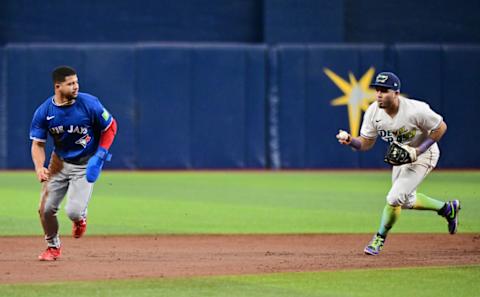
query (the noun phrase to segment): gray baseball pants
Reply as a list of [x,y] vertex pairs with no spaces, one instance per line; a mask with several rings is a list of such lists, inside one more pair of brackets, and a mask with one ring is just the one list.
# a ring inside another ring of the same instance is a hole
[[65,208],[68,217],[74,222],[78,221],[86,217],[88,204],[93,190],[93,183],[88,183],[86,179],[86,164],[79,165],[68,163],[62,160],[53,152],[49,164],[50,179],[42,183],[42,189],[39,209],[39,213],[46,240],[49,247],[60,247],[59,226],[57,216],[58,210],[63,199],[67,197]]

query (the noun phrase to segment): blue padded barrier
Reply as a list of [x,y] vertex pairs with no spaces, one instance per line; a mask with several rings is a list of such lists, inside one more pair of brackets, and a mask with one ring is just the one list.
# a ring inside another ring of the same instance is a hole
[[241,49],[228,48],[226,49],[201,49],[193,53],[192,62],[192,91],[191,102],[192,106],[191,125],[192,131],[191,156],[194,167],[215,168],[222,164],[227,167],[244,167],[243,151],[245,147],[245,76],[245,58]]
[[398,74],[401,79],[402,87],[401,92],[407,97],[420,100],[429,104],[433,110],[440,114],[443,112],[442,105],[443,96],[442,85],[444,84],[442,67],[443,61],[443,51],[441,45],[431,45],[414,44],[410,45],[396,45],[394,48],[396,55],[395,63]]
[[245,167],[250,168],[265,168],[266,164],[267,127],[266,114],[267,105],[266,98],[267,60],[266,56],[267,52],[267,48],[262,46],[258,46],[245,51],[246,58],[245,81],[245,133]]
[[[480,66],[480,46],[403,44],[390,47],[381,44],[365,45],[287,45],[271,48],[241,44],[180,44],[147,43],[139,44],[12,44],[0,49],[0,118],[0,168],[32,168],[28,135],[31,119],[35,108],[54,93],[50,76],[53,67],[63,64],[72,65],[78,72],[82,91],[96,95],[119,122],[119,133],[112,149],[114,157],[108,168],[265,168],[269,166],[283,168],[386,168],[382,158],[387,145],[380,140],[370,152],[356,153],[337,144],[335,135],[339,129],[353,130],[360,125],[362,112],[356,120],[345,104],[333,105],[334,100],[348,100],[347,94],[370,93],[362,97],[374,98],[374,93],[359,82],[369,83],[375,71],[390,70],[398,73],[403,83],[402,90],[407,96],[423,100],[444,117],[449,129],[440,143],[442,154],[438,167],[449,168],[455,167],[480,168],[480,161],[475,151],[480,134],[476,128],[476,114],[480,108],[480,99],[475,91],[478,78],[477,70]],[[272,164],[277,156],[279,164]]]
[[[140,118],[139,123],[139,166],[143,168],[222,168],[263,167],[265,162],[264,117],[264,87],[265,73],[264,66],[265,47],[248,46],[197,46],[189,47],[177,46],[145,45],[137,50],[137,66],[139,70],[139,83],[137,87]],[[151,126],[153,118],[157,125]],[[152,143],[151,137],[157,138]]]
[[480,157],[478,150],[480,139],[480,129],[478,129],[478,117],[480,110],[480,97],[478,89],[480,62],[480,46],[475,46],[443,46],[444,54],[443,73],[444,77],[443,92],[444,98],[443,103],[444,117],[448,127],[447,133],[440,143],[442,154],[440,166],[449,167],[462,167],[469,168],[473,167],[480,168]]
[[386,144],[379,140],[371,151],[355,154],[338,146],[334,137],[338,128],[349,129],[353,128],[349,122],[349,113],[346,106],[331,106],[333,99],[342,97],[345,93],[326,74],[325,69],[329,69],[337,79],[351,88],[353,79],[357,81],[372,67],[378,72],[382,70],[393,71],[399,74],[402,81],[402,92],[409,97],[427,102],[431,108],[443,116],[449,127],[446,135],[440,142],[442,154],[438,167],[480,167],[479,157],[474,152],[475,140],[480,138],[475,122],[480,100],[474,90],[477,83],[477,70],[480,65],[479,46],[447,46],[435,45],[403,44],[391,47],[379,46],[345,45],[295,45],[278,47],[279,99],[280,139],[281,167],[286,168],[363,168],[367,167],[384,168],[383,159]]
[[278,85],[279,106],[278,119],[280,162],[280,167],[285,168],[299,168],[306,165],[304,160],[306,139],[305,130],[305,122],[306,90],[305,86],[306,76],[306,62],[305,51],[303,47],[278,47]]
[[[352,154],[349,149],[338,145],[335,136],[339,129],[351,130],[347,105],[332,106],[332,100],[345,95],[325,73],[329,70],[345,81],[349,81],[349,72],[358,79],[364,75],[370,67],[383,64],[383,46],[379,45],[365,46],[355,46],[333,45],[319,46],[278,46],[279,55],[280,107],[279,119],[280,123],[281,163],[283,168],[358,168],[365,158],[369,158],[382,149],[380,145],[372,151],[365,154]],[[381,158],[377,154],[377,159],[368,160],[366,167],[374,167],[383,166]],[[361,118],[357,118],[357,125],[359,125]]]
[[7,105],[6,96],[7,86],[5,81],[6,77],[6,70],[4,66],[4,61],[5,57],[4,55],[5,51],[3,47],[0,47],[0,169],[6,168],[7,159],[8,157],[7,147],[8,137],[7,133],[8,129],[7,122]]
[[85,92],[89,92],[98,97],[104,106],[114,117],[117,121],[118,125],[118,131],[115,143],[111,148],[111,153],[113,154],[112,161],[105,166],[109,168],[137,168],[136,160],[137,152],[135,147],[137,140],[135,125],[137,120],[137,112],[135,102],[135,52],[133,46],[119,45],[106,45],[100,46],[87,46],[83,48],[85,52],[85,65],[84,70],[79,76],[80,86]]
[[114,157],[108,168],[261,168],[265,166],[265,47],[259,46],[229,45],[219,46],[206,44],[201,46],[156,44],[126,45],[93,44],[77,45],[17,44],[8,46],[5,51],[7,64],[5,68],[7,89],[3,91],[9,99],[7,106],[6,117],[2,117],[8,128],[8,143],[5,150],[9,157],[4,166],[10,168],[31,168],[30,143],[28,136],[31,119],[35,108],[53,93],[50,73],[55,66],[66,64],[75,67],[79,75],[81,90],[99,97],[106,108],[118,119],[119,133],[112,148]]
[[190,124],[191,108],[190,104],[191,90],[191,78],[190,69],[191,49],[187,48],[147,46],[140,46],[136,52],[136,71],[137,75],[136,86],[136,94],[138,110],[138,121],[137,125],[138,139],[136,150],[138,150],[138,168],[173,168],[182,167],[191,168],[190,157]]
[[[8,126],[16,129],[9,129],[9,137],[8,150],[15,153],[15,157],[8,160],[8,167],[19,168],[27,168],[31,166],[29,131],[31,119],[36,107],[53,94],[53,85],[51,79],[51,72],[57,65],[70,65],[78,71],[81,91],[93,94],[99,98],[105,106],[119,121],[122,132],[117,139],[117,144],[111,149],[115,156],[108,166],[120,168],[134,168],[133,151],[134,142],[133,131],[133,50],[122,46],[66,45],[18,45],[7,46],[7,78],[9,103],[8,108]],[[51,146],[49,141],[48,151]],[[13,117],[14,113],[19,115]]]
[[80,73],[83,71],[84,57],[81,49],[73,46],[67,48],[53,46],[20,44],[18,45],[8,45],[5,49],[6,53],[6,81],[7,89],[6,94],[8,102],[7,108],[8,143],[7,148],[9,159],[8,157],[6,166],[9,168],[32,168],[30,149],[29,131],[33,114],[37,106],[44,102],[47,98],[53,94],[53,84],[51,78],[51,72],[56,66],[67,64],[77,68]]

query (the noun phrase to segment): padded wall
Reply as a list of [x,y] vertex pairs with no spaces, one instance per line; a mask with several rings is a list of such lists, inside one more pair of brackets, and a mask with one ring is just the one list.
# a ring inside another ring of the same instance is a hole
[[7,157],[3,168],[31,168],[29,129],[35,108],[53,93],[50,74],[54,67],[65,64],[73,66],[78,72],[81,91],[96,95],[118,121],[119,131],[111,150],[114,156],[108,168],[260,168],[265,165],[265,133],[264,129],[265,99],[265,48],[260,46],[228,45],[205,45],[197,46],[154,44],[126,45],[60,45],[19,44],[6,47],[6,92],[8,100],[6,115],[1,119],[6,122],[8,143],[6,147]]
[[[455,167],[476,168],[480,167],[479,157],[474,151],[480,136],[480,130],[471,127],[476,127],[476,115],[480,109],[480,97],[475,91],[478,78],[477,70],[480,65],[480,46],[453,46],[406,44],[390,47],[370,45],[283,46],[278,47],[279,99],[280,103],[279,119],[281,168],[348,168],[369,167],[380,168],[385,167],[382,159],[387,145],[379,139],[372,151],[353,154],[350,149],[339,146],[335,138],[338,129],[355,130],[353,122],[362,123],[351,119],[352,114],[346,105],[332,105],[334,99],[342,97],[347,94],[351,103],[355,103],[355,92],[368,91],[364,88],[356,89],[359,80],[367,74],[369,69],[395,71],[402,80],[402,95],[424,101],[430,105],[433,110],[442,115],[449,128],[444,138],[440,141],[441,155],[438,167]],[[329,69],[334,74],[328,75],[325,69]],[[373,98],[374,94],[370,93],[369,97]]]
[[264,133],[264,116],[265,110],[264,97],[265,61],[265,47],[213,46],[171,47],[144,46],[137,51],[137,67],[139,75],[137,89],[139,112],[139,149],[141,153],[138,164],[143,168],[155,168],[159,167],[174,168],[182,167],[189,168],[224,168],[263,167],[265,162]]
[[6,87],[5,74],[6,70],[4,66],[4,48],[0,47],[0,168],[6,168],[7,156],[8,152],[7,151],[7,143],[8,139],[7,130],[8,130],[7,123],[7,110],[6,91]]
[[280,113],[279,112],[281,164],[283,168],[341,168],[374,167],[383,166],[381,160],[374,158],[380,146],[373,151],[363,154],[352,154],[351,150],[338,145],[335,136],[339,129],[350,130],[349,118],[347,105],[332,106],[332,100],[345,95],[326,74],[326,69],[330,70],[347,81],[350,73],[359,80],[373,64],[381,68],[384,57],[384,46],[332,46],[285,46],[279,47],[279,79]]
[[478,153],[478,149],[480,138],[480,129],[478,129],[478,117],[480,110],[480,96],[478,90],[478,86],[480,63],[480,46],[444,46],[444,59],[443,68],[444,84],[442,85],[443,95],[443,106],[444,114],[448,127],[447,133],[441,143],[444,153],[442,159],[442,163],[447,167],[480,167],[480,156]]
[[375,96],[368,86],[375,72],[386,70],[397,72],[402,80],[402,94],[428,102],[432,108],[443,116],[448,126],[447,134],[440,142],[442,154],[438,167],[480,168],[480,160],[475,150],[480,135],[476,121],[480,99],[476,91],[480,61],[480,46],[460,46],[406,44],[389,47],[382,45],[293,45],[268,48],[264,46],[203,44],[162,44],[148,43],[133,45],[111,44],[55,44],[13,44],[0,49],[0,87],[0,168],[31,168],[29,128],[34,109],[52,94],[51,70],[58,65],[69,64],[78,70],[81,90],[95,94],[118,120],[119,132],[112,149],[114,158],[109,168],[318,168],[384,168],[383,157],[386,145],[380,140],[373,150],[365,153],[354,153],[349,148],[338,145],[335,136],[339,129],[358,131],[367,100]]

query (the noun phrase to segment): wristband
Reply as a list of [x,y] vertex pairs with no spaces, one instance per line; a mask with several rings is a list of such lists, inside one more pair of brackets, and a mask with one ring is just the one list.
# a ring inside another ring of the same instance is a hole
[[431,138],[427,137],[417,148],[419,153],[420,154],[424,153],[429,147],[433,145],[436,141]]
[[356,138],[353,138],[352,136],[351,143],[350,141],[349,146],[357,150],[360,150],[361,148],[361,141]]

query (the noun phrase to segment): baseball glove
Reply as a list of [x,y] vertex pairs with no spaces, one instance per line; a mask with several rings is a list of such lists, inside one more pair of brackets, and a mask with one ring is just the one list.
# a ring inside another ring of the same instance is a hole
[[384,159],[385,162],[395,166],[406,164],[414,162],[417,158],[416,156],[416,152],[415,148],[393,141],[389,146]]

